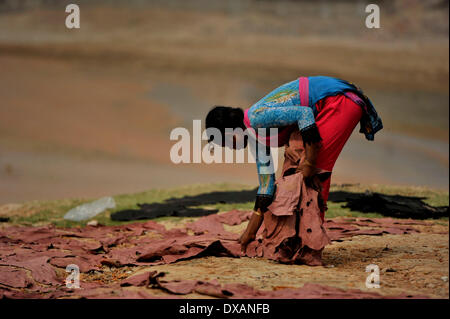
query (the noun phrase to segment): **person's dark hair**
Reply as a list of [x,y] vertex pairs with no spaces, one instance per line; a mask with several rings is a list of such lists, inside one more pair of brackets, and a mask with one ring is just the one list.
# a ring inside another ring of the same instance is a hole
[[[245,128],[243,123],[244,117],[244,111],[240,108],[236,108],[224,106],[214,106],[208,113],[206,117],[205,124],[205,129],[212,128],[217,128],[222,134],[224,138],[225,128],[230,128],[234,129],[240,127],[244,129]],[[212,139],[212,135],[208,135],[208,141],[210,142]]]

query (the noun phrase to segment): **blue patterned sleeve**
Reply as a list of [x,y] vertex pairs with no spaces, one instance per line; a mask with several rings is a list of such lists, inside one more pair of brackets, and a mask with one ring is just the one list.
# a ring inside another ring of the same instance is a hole
[[285,127],[297,123],[300,131],[304,131],[311,127],[315,124],[315,120],[312,108],[300,106],[285,106],[269,107],[261,106],[249,112],[249,118],[253,128]]
[[273,196],[275,189],[275,174],[273,166],[273,161],[272,156],[270,151],[270,147],[268,147],[258,144],[257,149],[255,156],[258,174],[259,184],[257,195],[262,196]]
[[257,162],[258,169],[259,187],[256,195],[260,195],[273,196],[275,189],[275,174],[264,174],[259,172],[260,168],[260,164]]
[[[299,85],[298,80],[294,80],[275,89],[260,100],[251,107],[248,114],[251,125],[253,129],[264,128],[285,127],[293,124],[297,124],[301,133],[316,125],[313,110],[308,106],[301,106],[299,94]],[[259,185],[257,197],[272,197],[275,191],[275,176],[270,149],[266,149],[266,154],[269,154],[270,161],[264,153],[260,151],[256,152],[255,157],[258,171]],[[265,146],[261,147],[261,144],[257,143],[262,151]]]

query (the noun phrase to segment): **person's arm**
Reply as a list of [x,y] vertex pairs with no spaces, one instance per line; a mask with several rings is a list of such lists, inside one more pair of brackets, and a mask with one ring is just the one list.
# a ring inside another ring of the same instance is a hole
[[318,178],[317,173],[318,170],[316,166],[317,158],[321,146],[321,142],[317,142],[315,143],[305,143],[305,158],[296,169],[297,172],[302,172],[306,185],[320,192],[321,190],[321,184]]
[[305,160],[301,163],[297,169],[297,171],[301,171],[308,185],[316,190],[320,190],[320,183],[315,176],[317,172],[316,164],[318,152],[321,147],[321,137],[316,124],[312,108],[301,106],[277,106],[273,107],[262,106],[249,113],[250,120],[254,128],[266,127],[278,127],[291,125],[297,123],[302,136],[305,148]]
[[315,120],[313,111],[310,107],[294,105],[290,106],[273,106],[271,107],[262,105],[248,113],[252,127],[256,129],[259,128],[282,127],[291,125],[297,123],[298,127],[301,132],[306,131],[315,126]]
[[302,136],[305,145],[307,156],[309,152],[309,159],[315,163],[316,152],[320,145],[321,137],[315,121],[314,114],[312,108],[303,106],[277,106],[273,107],[261,106],[248,114],[252,125],[255,129],[259,128],[282,127],[297,124]]
[[264,217],[263,218],[263,214],[258,208],[251,217],[246,229],[239,239],[239,243],[241,244],[241,249],[244,253],[245,252],[248,244],[255,239],[257,231],[258,231],[263,221]]
[[255,206],[255,210],[262,207],[257,207],[257,205],[262,205],[268,202],[262,198],[272,198],[275,190],[275,170],[272,156],[271,151],[269,146],[266,146],[256,141],[255,145],[254,156],[256,161],[258,177],[259,185],[257,193],[257,200]]
[[[260,227],[263,221],[263,215],[267,210],[273,199],[273,195],[275,191],[275,174],[270,151],[270,147],[267,147],[257,142],[256,146],[257,150],[254,154],[256,161],[258,173],[259,183],[254,209],[254,213],[249,222],[246,229],[241,236],[239,240],[243,253],[245,251],[248,244],[255,239],[256,234]],[[267,152],[265,157],[261,156],[263,151]]]
[[318,153],[321,147],[321,142],[319,141],[320,142],[310,143],[304,143],[305,149],[305,158],[303,162],[301,163],[297,169],[297,171],[301,170],[304,176],[305,177],[309,177],[315,174],[316,172],[316,165],[317,161]]

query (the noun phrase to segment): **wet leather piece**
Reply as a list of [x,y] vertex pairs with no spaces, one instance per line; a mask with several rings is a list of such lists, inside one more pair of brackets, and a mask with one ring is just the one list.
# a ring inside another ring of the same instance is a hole
[[330,194],[329,200],[335,202],[348,202],[344,207],[348,208],[353,211],[366,212],[374,212],[379,213],[385,216],[397,218],[402,218],[425,219],[432,218],[436,219],[444,217],[449,217],[449,206],[440,206],[436,207],[429,205],[422,200],[425,198],[411,196],[391,195],[382,194],[374,192],[367,191],[364,193],[350,193],[339,191]]
[[163,281],[164,273],[153,274],[151,281],[153,283],[152,288],[162,289],[167,292],[178,295],[186,295],[192,293],[196,293],[220,298],[255,299],[253,298],[268,299],[362,299],[414,299],[418,298],[422,299],[427,297],[422,295],[410,295],[404,294],[393,296],[384,296],[374,292],[365,292],[358,289],[345,290],[338,288],[317,284],[309,283],[305,284],[300,288],[289,288],[269,291],[267,290],[258,290],[244,284],[236,283],[222,285],[216,281],[209,282],[193,280],[183,280]]
[[[247,211],[231,211],[224,213],[205,216],[180,228],[168,230],[162,225],[152,221],[118,226],[88,226],[81,228],[71,228],[12,226],[0,229],[0,298],[156,298],[146,287],[162,287],[173,298],[180,294],[192,290],[193,283],[184,281],[172,282],[164,281],[162,276],[151,271],[141,274],[131,274],[125,279],[101,282],[86,281],[86,276],[100,270],[101,277],[106,275],[102,270],[103,265],[122,268],[126,265],[133,267],[154,265],[176,262],[180,260],[208,256],[242,257],[238,241],[239,235],[225,230],[224,225],[238,225],[248,220],[253,212]],[[327,298],[335,296],[339,298],[358,298],[365,295],[358,292],[341,291],[331,287],[306,286],[309,290],[287,290],[259,292],[250,287],[236,284],[221,285],[217,282],[197,282],[194,286],[194,292],[216,297],[251,298]],[[400,220],[389,218],[336,218],[327,220],[323,225],[332,242],[359,235],[406,234],[419,231],[412,226],[429,223],[424,221]],[[67,275],[64,268],[70,264],[78,265],[81,273],[80,284],[83,289],[66,289],[64,281]],[[304,254],[295,258],[306,258],[308,251],[303,250]],[[134,291],[134,286],[144,290]],[[281,218],[291,218],[291,216],[281,216]],[[256,241],[251,244],[258,246]],[[275,227],[274,234],[279,229]]]
[[[281,177],[277,179],[274,199],[264,216],[263,231],[258,235],[258,240],[248,245],[246,253],[250,257],[263,257],[285,263],[291,263],[306,264],[312,266],[318,266],[322,265],[321,255],[324,248],[330,241],[320,216],[319,192],[307,186],[301,172],[295,173],[295,169],[304,161],[305,153],[302,137],[300,131],[294,131],[291,135],[285,149],[285,157]],[[330,172],[323,170],[318,170],[318,175],[329,174]]]
[[205,205],[213,205],[219,203],[244,203],[254,200],[256,192],[256,188],[255,190],[227,191],[218,191],[190,196],[186,196],[179,198],[170,198],[161,203],[141,204],[136,204],[140,209],[129,209],[116,212],[110,215],[112,220],[125,221],[145,219],[151,219],[164,216],[189,217],[199,217],[217,213],[218,211],[214,209],[206,209],[198,208],[198,206]]

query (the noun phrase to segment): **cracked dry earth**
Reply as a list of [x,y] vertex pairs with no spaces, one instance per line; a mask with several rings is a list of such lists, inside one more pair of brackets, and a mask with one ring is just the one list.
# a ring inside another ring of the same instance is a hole
[[[24,243],[18,240],[14,232],[8,233],[8,226],[0,230],[0,297],[11,298],[215,298],[218,293],[206,293],[200,289],[186,288],[186,284],[201,281],[218,285],[232,293],[226,297],[249,298],[290,298],[289,291],[294,292],[291,298],[382,298],[406,298],[410,296],[418,298],[449,298],[448,267],[448,222],[352,218],[327,220],[327,227],[333,242],[325,248],[323,255],[324,266],[286,265],[262,258],[232,257],[235,246],[226,243],[229,237],[233,242],[246,226],[249,215],[243,212],[238,219],[235,211],[222,214],[222,226],[211,226],[210,232],[222,240],[229,253],[211,254],[213,245],[209,241],[202,252],[186,255],[189,250],[171,247],[173,255],[160,259],[148,258],[142,262],[134,262],[152,249],[154,240],[161,240],[166,233],[173,237],[181,235],[196,239],[206,234],[198,234],[198,222],[214,225],[212,221],[215,217],[190,218],[178,223],[167,221],[158,223],[150,222],[116,226],[109,229],[108,233],[129,234],[120,241],[114,241],[111,236],[102,239],[94,238],[83,238],[75,231],[64,230],[64,239],[53,239],[52,249],[43,246],[46,229],[40,232],[34,243]],[[64,271],[66,264],[80,262],[75,249],[69,254],[67,243],[68,238],[86,253],[80,276],[80,289],[66,289],[63,283],[68,274]],[[40,250],[31,256],[52,256],[47,263],[43,259],[43,271],[16,261],[26,249]],[[366,288],[365,282],[368,274],[365,270],[368,264],[379,265],[381,289]],[[176,288],[152,284],[147,281],[149,271],[164,275],[164,282],[175,283]],[[46,271],[54,271],[54,281],[46,282]],[[143,276],[145,283],[139,281],[125,285],[125,281]],[[88,227],[86,231],[92,234],[105,228],[101,226],[96,228]],[[124,257],[116,251],[133,251]],[[248,291],[243,295],[239,295],[239,290]],[[97,248],[96,240],[103,244]],[[234,222],[226,221],[232,217]],[[50,227],[50,233],[56,231]]]

